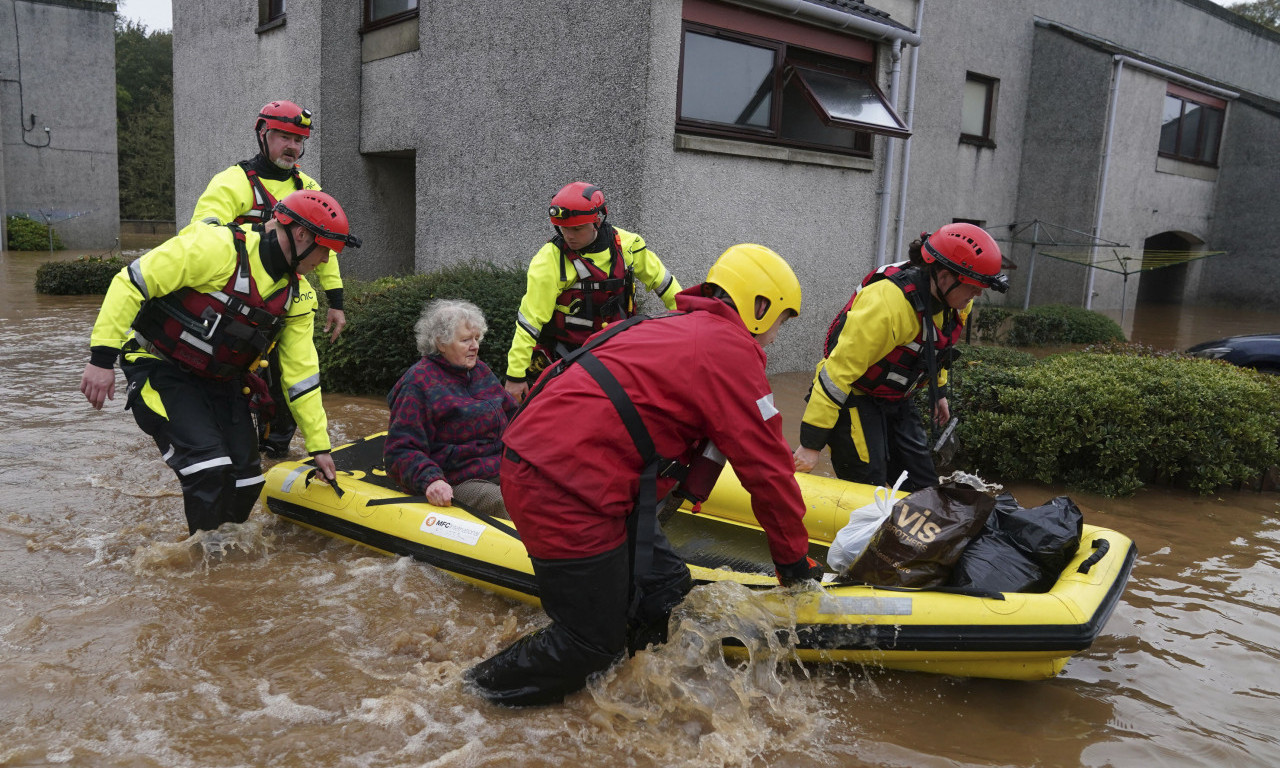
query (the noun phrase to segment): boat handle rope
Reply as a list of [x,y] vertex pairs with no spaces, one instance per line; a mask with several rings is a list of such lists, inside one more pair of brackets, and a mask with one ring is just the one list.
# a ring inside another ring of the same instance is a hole
[[1107,555],[1109,548],[1109,541],[1105,539],[1095,539],[1091,545],[1096,551],[1083,561],[1077,569],[1079,573],[1087,574],[1092,567]]

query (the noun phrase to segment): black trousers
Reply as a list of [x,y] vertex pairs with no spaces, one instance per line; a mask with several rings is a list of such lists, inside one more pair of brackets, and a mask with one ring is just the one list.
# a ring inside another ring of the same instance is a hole
[[297,430],[297,426],[285,395],[282,389],[278,347],[273,347],[268,357],[269,365],[264,371],[264,378],[269,388],[269,392],[275,404],[274,413],[270,419],[259,419],[258,430],[259,449],[272,458],[284,458],[288,453],[292,439]]
[[900,402],[865,396],[850,396],[828,438],[833,467],[840,480],[891,487],[903,470],[908,471],[908,478],[901,488],[907,490],[916,490],[937,485],[938,480],[925,429],[912,396]]
[[504,650],[466,671],[465,677],[489,701],[510,706],[544,705],[560,702],[567,695],[584,687],[589,676],[604,670],[623,657],[624,651],[634,653],[650,644],[666,642],[669,615],[692,587],[691,573],[658,528],[651,570],[633,583],[628,543],[589,558],[559,560],[532,559],[542,605],[552,624],[519,639]]
[[[181,482],[189,533],[216,529],[225,522],[246,522],[264,483],[249,402],[239,381],[218,382],[190,374],[167,362],[151,360],[121,365],[130,384],[125,407],[131,410],[139,427],[152,437],[163,458]],[[160,396],[167,417],[149,408],[140,393],[147,381]]]

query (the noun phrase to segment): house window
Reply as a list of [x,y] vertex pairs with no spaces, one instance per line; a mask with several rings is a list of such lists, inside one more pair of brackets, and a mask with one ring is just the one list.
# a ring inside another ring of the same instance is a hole
[[364,0],[364,31],[397,23],[418,15],[418,0]]
[[[905,138],[910,133],[873,81],[874,64],[796,45],[795,40],[821,43],[821,36],[787,32],[782,21],[766,28],[784,39],[768,38],[686,20],[683,33],[677,125],[681,131],[768,143],[789,145],[870,157],[873,132]],[[718,14],[717,21],[729,18],[730,14]],[[691,4],[686,0],[686,19]]]
[[998,80],[970,72],[966,76],[962,97],[960,141],[990,147],[995,147],[993,136],[994,113]]
[[286,20],[286,0],[258,0],[259,10],[259,20],[256,32],[261,33],[284,25]]
[[1226,101],[1170,83],[1166,92],[1159,147],[1159,155],[1193,163],[1216,166],[1225,114]]

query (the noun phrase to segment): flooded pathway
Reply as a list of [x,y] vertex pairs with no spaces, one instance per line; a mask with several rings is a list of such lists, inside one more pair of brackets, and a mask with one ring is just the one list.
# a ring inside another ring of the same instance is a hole
[[[1271,766],[1280,764],[1280,494],[1237,493],[1201,498],[1157,489],[1118,501],[1072,493],[1089,522],[1127,533],[1141,549],[1129,588],[1098,641],[1051,681],[1024,683],[757,660],[754,665],[729,665],[698,641],[716,631],[708,624],[684,630],[665,649],[640,655],[562,706],[528,711],[497,709],[463,692],[460,672],[544,620],[540,612],[465,585],[414,561],[384,557],[279,520],[259,508],[245,526],[186,539],[179,486],[118,400],[94,413],[77,390],[99,297],[43,297],[30,287],[42,254],[0,254],[0,639],[0,766],[361,766],[904,766]],[[335,443],[386,428],[382,399],[325,395]],[[807,382],[801,373],[773,379],[793,442]],[[1041,503],[1062,490],[1024,484],[1011,488],[1026,507]],[[732,614],[711,595],[703,612],[729,621]],[[1203,341],[1176,336],[1177,347]]]

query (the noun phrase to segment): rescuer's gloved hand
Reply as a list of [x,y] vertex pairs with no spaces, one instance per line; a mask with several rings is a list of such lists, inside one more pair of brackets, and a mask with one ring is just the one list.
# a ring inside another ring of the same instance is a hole
[[823,570],[821,566],[810,557],[806,556],[794,563],[786,565],[775,563],[777,578],[782,586],[795,586],[807,580],[821,581]]

